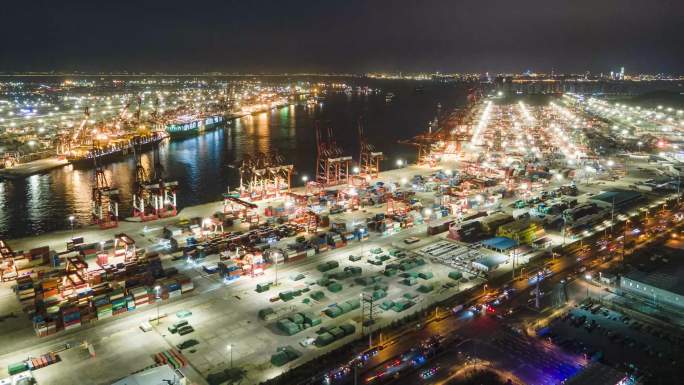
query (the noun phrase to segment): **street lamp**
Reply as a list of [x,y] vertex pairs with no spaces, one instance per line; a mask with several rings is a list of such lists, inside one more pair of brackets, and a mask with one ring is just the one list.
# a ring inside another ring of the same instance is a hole
[[302,175],[302,180],[305,184],[308,180],[308,176],[304,175],[303,177]]
[[75,217],[74,215],[70,215],[68,218],[68,219],[70,222],[71,231],[73,232],[74,230],[74,223]]
[[404,164],[402,159],[398,159],[396,162],[396,164],[399,168],[400,167]]
[[227,350],[229,354],[230,360],[230,369],[234,368],[233,367],[233,344],[228,344],[227,346]]
[[159,307],[161,301],[159,300],[161,299],[160,295],[160,291],[161,287],[158,285],[157,284],[154,288],[156,296],[155,294],[155,296],[157,304],[157,316],[156,320],[157,322],[157,326],[158,326],[160,322],[160,318]]
[[278,260],[281,255],[282,254],[278,251],[274,251],[272,254],[273,262],[274,262],[275,272],[274,286],[277,286],[278,284]]
[[359,167],[358,166],[354,166],[352,170],[354,174],[358,174],[360,171]]

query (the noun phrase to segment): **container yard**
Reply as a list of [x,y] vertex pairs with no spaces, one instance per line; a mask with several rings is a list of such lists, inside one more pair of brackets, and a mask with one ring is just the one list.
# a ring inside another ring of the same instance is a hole
[[[176,211],[172,203],[176,188],[164,189],[162,179],[140,179],[139,221],[119,221],[117,212],[103,197],[95,200],[100,213],[93,218],[98,226],[16,240],[0,240],[2,263],[2,305],[14,316],[0,325],[3,334],[14,338],[0,352],[0,362],[10,375],[30,370],[40,384],[80,384],[73,376],[57,377],[58,366],[76,368],[101,382],[110,382],[156,363],[204,377],[225,366],[227,353],[246,370],[249,383],[258,383],[401,318],[462,292],[486,292],[487,283],[505,277],[533,277],[558,246],[625,223],[641,208],[661,205],[674,198],[672,185],[662,184],[656,189],[625,195],[631,184],[647,183],[657,175],[655,165],[639,158],[598,156],[590,134],[601,128],[593,116],[572,108],[564,96],[544,105],[528,105],[524,101],[506,102],[471,91],[468,105],[432,122],[428,131],[403,143],[417,148],[419,163],[387,171],[379,170],[382,156],[365,138],[363,128],[358,129],[359,160],[337,144],[333,129],[316,124],[316,175],[302,187],[292,186],[293,166],[277,154],[245,156],[240,163],[240,186],[227,190],[221,201]],[[108,369],[96,372],[88,367],[94,358],[106,360]],[[117,348],[131,345],[137,349],[131,357],[118,357]],[[71,347],[56,355],[48,347],[69,342]],[[18,359],[31,354],[41,357],[16,364]],[[97,192],[112,191],[104,183]],[[145,188],[161,180],[162,187]]]

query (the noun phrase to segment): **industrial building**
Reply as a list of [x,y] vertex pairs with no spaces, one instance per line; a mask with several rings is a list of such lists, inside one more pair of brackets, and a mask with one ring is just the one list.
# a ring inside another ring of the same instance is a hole
[[610,190],[594,196],[588,199],[600,207],[606,208],[623,209],[632,206],[642,200],[643,198],[642,194],[636,191],[620,190]]
[[112,385],[187,385],[186,377],[178,370],[171,369],[168,365],[160,365],[129,376],[113,383]]
[[498,268],[502,264],[508,263],[508,259],[505,255],[497,254],[495,255],[487,255],[480,258],[472,262],[473,268],[482,271],[486,272],[490,272]]
[[657,306],[662,306],[670,308],[684,314],[684,263],[676,261],[668,261],[657,268],[648,272],[635,270],[625,275],[620,278],[620,288],[627,293],[641,297]]

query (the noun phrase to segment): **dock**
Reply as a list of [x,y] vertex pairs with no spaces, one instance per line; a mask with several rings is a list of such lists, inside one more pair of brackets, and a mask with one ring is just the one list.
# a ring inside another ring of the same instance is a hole
[[9,168],[0,169],[0,178],[15,179],[21,179],[33,175],[49,171],[69,164],[68,160],[55,157],[50,157],[16,165]]

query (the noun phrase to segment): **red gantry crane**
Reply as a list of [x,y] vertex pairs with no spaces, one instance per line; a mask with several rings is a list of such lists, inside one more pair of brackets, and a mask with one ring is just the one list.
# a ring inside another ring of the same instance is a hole
[[239,167],[240,177],[240,184],[239,188],[240,196],[244,197],[248,197],[252,200],[256,200],[275,197],[279,196],[283,190],[289,192],[291,189],[291,180],[294,167],[292,164],[285,164],[285,159],[276,152],[270,154],[258,153],[255,158],[246,154]]
[[92,191],[92,214],[94,222],[98,224],[101,228],[112,228],[118,226],[118,207],[119,193],[118,189],[111,187],[108,181],[103,167],[98,161],[98,157],[94,156],[94,162],[95,166],[94,179]]
[[384,157],[382,152],[376,151],[374,146],[368,142],[364,132],[364,127],[362,123],[362,119],[359,119],[358,129],[360,145],[359,166],[359,172],[362,177],[368,176],[372,178],[376,178],[379,176],[380,168],[380,162]]
[[472,126],[474,107],[480,99],[480,89],[473,87],[468,89],[468,93],[466,106],[451,113],[447,119],[440,119],[441,105],[438,105],[437,117],[430,123],[428,131],[420,134],[411,139],[399,141],[398,143],[416,146],[418,151],[417,163],[420,165],[429,165],[432,167],[436,165],[436,161],[445,155],[450,156],[458,156],[462,151],[462,143],[468,140]]
[[325,132],[325,138],[318,121],[315,126],[315,132],[317,151],[316,182],[325,187],[349,183],[350,169],[352,157],[345,155],[344,150],[335,142],[332,128],[330,126]]
[[[160,161],[158,144],[155,144],[153,155],[153,163],[151,173],[141,164],[140,150],[135,153],[136,164],[135,179],[136,190],[133,196],[133,212],[134,216],[138,217],[143,221],[147,221],[177,215],[177,190],[178,182],[163,179],[163,167]],[[138,144],[134,144],[134,151]]]

